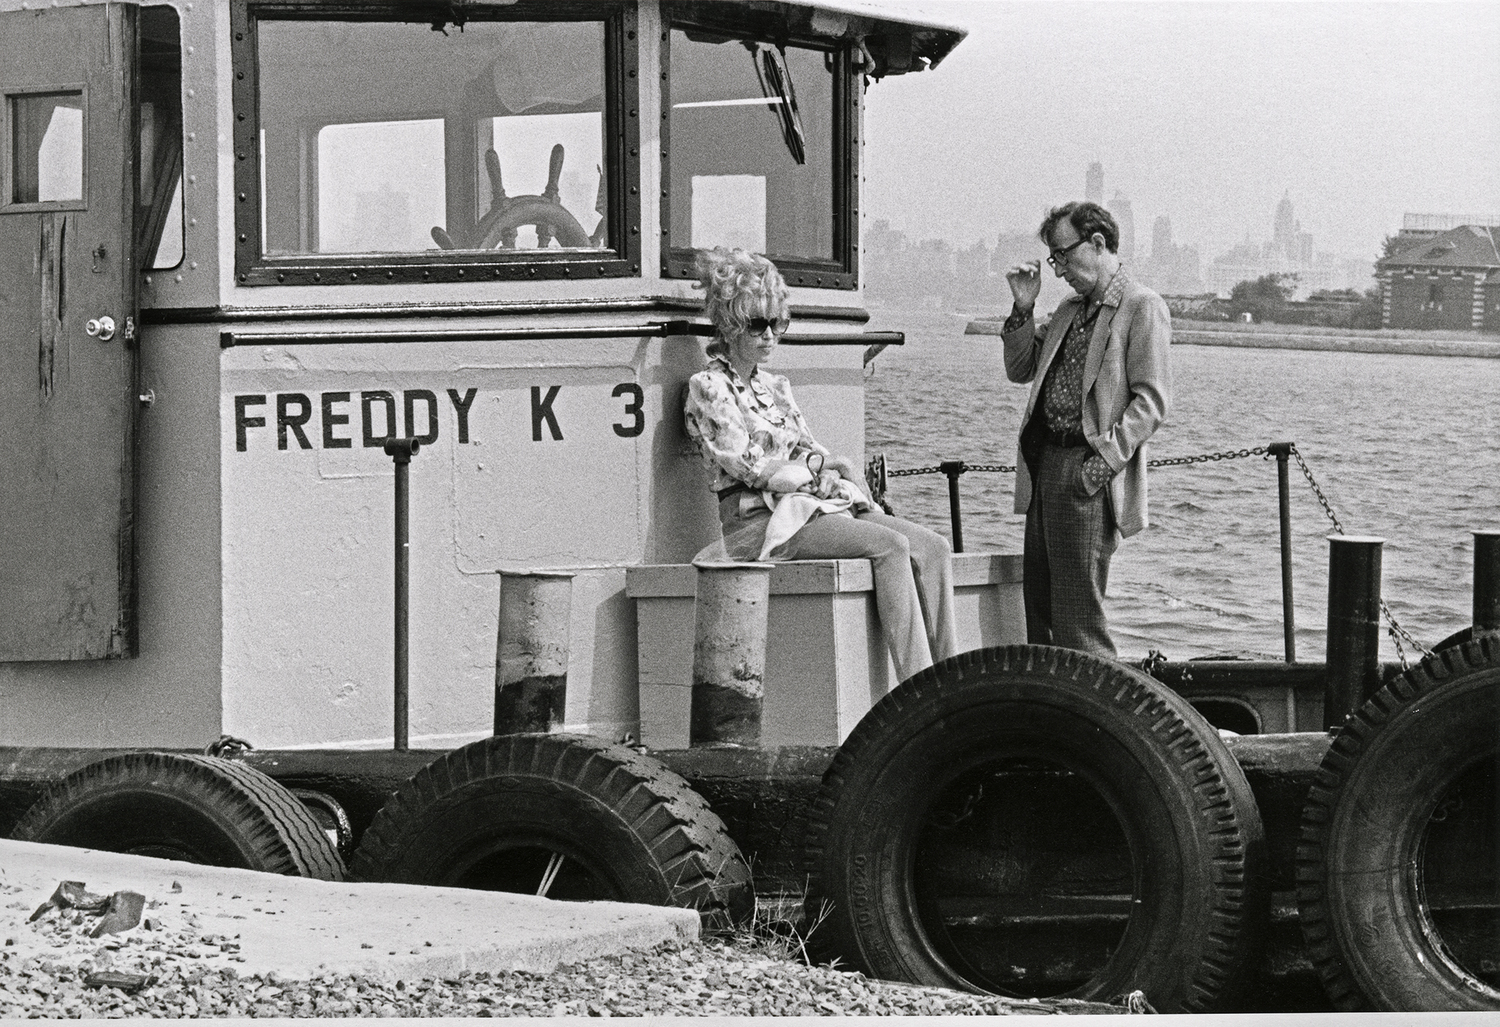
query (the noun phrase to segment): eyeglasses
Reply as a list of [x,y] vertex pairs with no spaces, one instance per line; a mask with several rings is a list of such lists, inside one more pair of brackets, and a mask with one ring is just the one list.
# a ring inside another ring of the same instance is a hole
[[775,319],[771,319],[764,317],[756,317],[749,319],[746,323],[746,331],[752,335],[762,335],[768,327],[773,330],[776,335],[784,334],[789,326],[790,321],[789,317],[783,316]]
[[1069,254],[1075,249],[1083,244],[1088,239],[1080,239],[1072,244],[1059,250],[1051,251],[1049,255],[1046,259],[1047,264],[1053,268],[1057,268],[1060,264],[1068,263]]

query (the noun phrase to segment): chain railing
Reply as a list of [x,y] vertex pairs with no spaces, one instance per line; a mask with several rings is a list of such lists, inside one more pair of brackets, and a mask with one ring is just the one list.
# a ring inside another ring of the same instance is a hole
[[[1387,633],[1396,647],[1398,658],[1403,670],[1410,666],[1403,644],[1403,640],[1424,657],[1432,655],[1432,651],[1418,642],[1396,619],[1382,597],[1379,604],[1381,612],[1387,623]],[[1323,510],[1339,535],[1347,534],[1330,502],[1318,484],[1305,460],[1294,444],[1289,444],[1290,454],[1294,457]]]
[[[1268,460],[1273,456],[1278,460],[1280,503],[1284,633],[1287,662],[1295,662],[1295,654],[1290,547],[1291,542],[1288,485],[1286,460],[1293,457],[1338,535],[1348,534],[1295,443],[1281,442],[1258,447],[1148,460],[1147,467],[1171,467],[1260,456]],[[885,498],[888,479],[892,478],[942,473],[948,478],[950,515],[954,552],[963,552],[962,522],[958,488],[958,478],[967,472],[990,473],[1015,473],[1017,466],[996,464],[967,464],[962,461],[943,461],[936,465],[902,469],[887,469],[883,453],[869,460],[866,469],[867,483],[874,499],[888,508]],[[1431,650],[1417,642],[1409,632],[1401,626],[1382,598],[1379,605],[1403,670],[1410,665],[1403,642],[1422,655],[1431,655]]]

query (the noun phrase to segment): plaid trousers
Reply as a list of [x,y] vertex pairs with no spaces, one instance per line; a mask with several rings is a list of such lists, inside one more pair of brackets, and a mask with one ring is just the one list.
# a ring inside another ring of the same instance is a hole
[[1082,464],[1092,451],[1086,446],[1063,448],[1045,444],[1039,446],[1034,467],[1032,499],[1026,515],[1023,564],[1023,593],[1029,643],[1069,648],[1111,659],[1117,658],[1103,608],[1111,559],[1120,540],[1104,487],[1088,496],[1083,480]]

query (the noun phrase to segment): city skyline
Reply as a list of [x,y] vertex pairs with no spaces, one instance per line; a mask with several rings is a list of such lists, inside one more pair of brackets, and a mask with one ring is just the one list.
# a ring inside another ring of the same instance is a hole
[[[1204,253],[1198,244],[1175,236],[1170,214],[1159,214],[1152,223],[1147,244],[1135,226],[1131,201],[1117,188],[1112,198],[1101,203],[1114,216],[1119,230],[1118,251],[1123,261],[1141,281],[1164,294],[1199,295],[1211,292],[1226,297],[1236,284],[1272,274],[1292,275],[1294,299],[1322,291],[1352,289],[1362,293],[1373,287],[1377,253],[1352,258],[1317,248],[1313,234],[1305,230],[1288,189],[1266,217],[1267,229],[1258,236],[1249,229],[1242,240],[1218,253]],[[866,252],[873,257],[907,249],[952,253],[960,262],[973,262],[983,250],[989,254],[997,276],[1008,264],[1036,258],[1042,247],[1033,230],[1000,232],[990,240],[965,241],[936,238],[910,238],[883,219],[876,219],[866,230]],[[1096,203],[1107,192],[1107,170],[1101,161],[1092,161],[1085,171],[1083,197]],[[1044,275],[1044,293],[1055,291],[1047,286]]]
[[[866,96],[865,213],[914,238],[947,238],[960,247],[1007,232],[1032,232],[1049,206],[1086,195],[1089,164],[1103,163],[1102,196],[1107,207],[1119,191],[1132,205],[1138,254],[1145,249],[1157,217],[1168,216],[1177,242],[1198,246],[1205,263],[1243,243],[1274,239],[1275,207],[1288,195],[1318,252],[1373,261],[1407,213],[1500,212],[1500,10],[1500,4],[939,2],[900,5],[912,13],[968,29],[969,35],[937,69],[871,84]],[[1057,46],[1069,37],[1109,44]]]

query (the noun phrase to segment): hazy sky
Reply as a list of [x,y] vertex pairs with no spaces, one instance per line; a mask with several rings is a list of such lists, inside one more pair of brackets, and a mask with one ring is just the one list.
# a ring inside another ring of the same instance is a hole
[[1138,251],[1149,249],[1154,218],[1169,215],[1176,243],[1198,244],[1206,261],[1245,238],[1269,240],[1275,207],[1285,192],[1318,251],[1374,258],[1383,237],[1399,229],[1404,212],[1500,215],[1500,2],[1305,3],[1177,2],[1170,3],[930,0],[900,6],[969,28],[969,35],[937,69],[872,83],[867,99],[866,204],[868,219],[885,219],[913,239],[942,238],[963,246],[1005,230],[1033,231],[1048,205],[1083,197],[1086,167],[1094,159],[1104,163],[1106,201],[1120,190],[1132,201]]

